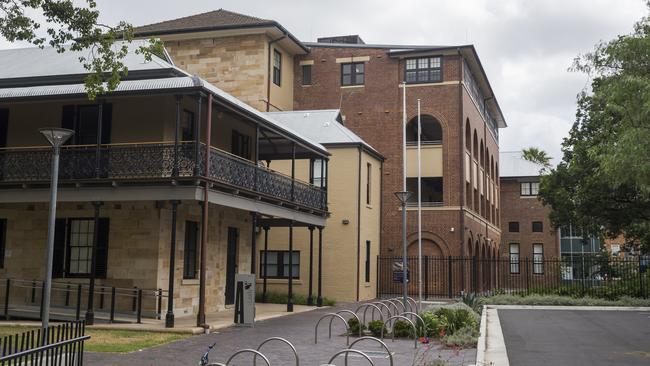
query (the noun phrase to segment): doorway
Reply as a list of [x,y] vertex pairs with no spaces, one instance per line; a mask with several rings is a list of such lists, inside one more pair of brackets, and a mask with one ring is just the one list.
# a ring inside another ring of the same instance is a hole
[[239,230],[233,227],[228,227],[227,250],[226,276],[225,297],[225,304],[228,305],[234,304],[235,294],[235,275],[237,271],[237,250],[238,246]]

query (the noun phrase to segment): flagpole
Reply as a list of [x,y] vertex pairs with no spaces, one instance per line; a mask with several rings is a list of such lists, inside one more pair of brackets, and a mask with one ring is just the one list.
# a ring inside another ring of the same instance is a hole
[[402,268],[402,272],[403,276],[402,280],[403,288],[403,304],[405,309],[408,307],[408,281],[407,277],[408,272],[407,261],[407,222],[406,201],[408,197],[406,181],[407,158],[406,155],[406,126],[407,122],[406,103],[406,81],[404,81],[402,85],[403,89],[403,132],[402,136],[403,174],[402,190],[404,193],[404,198],[402,204],[402,243],[403,247]]
[[418,123],[417,138],[417,150],[418,172],[418,193],[417,191],[418,199],[418,289],[419,301],[418,308],[422,309],[422,234],[422,214],[421,209],[422,209],[421,186],[421,132],[422,134],[421,125],[421,115],[420,98],[417,101],[417,118]]

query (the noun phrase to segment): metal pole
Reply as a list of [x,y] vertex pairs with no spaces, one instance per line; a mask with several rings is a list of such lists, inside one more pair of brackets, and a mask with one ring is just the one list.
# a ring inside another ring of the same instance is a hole
[[264,265],[262,268],[263,274],[263,286],[262,299],[262,303],[266,303],[267,299],[267,281],[268,247],[268,232],[270,228],[266,226],[262,229],[264,229]]
[[[402,233],[403,255],[402,259],[403,271],[402,286],[403,284],[403,304],[405,308],[408,306],[408,283],[407,276],[408,272],[407,267],[407,223],[406,202],[405,198],[402,202]],[[407,166],[406,149],[406,120],[407,116],[406,109],[406,82],[403,82],[403,123],[402,147],[403,161],[403,192],[407,192],[406,185],[406,170]]]
[[177,205],[181,202],[173,199],[171,202],[172,209],[171,214],[171,229],[170,252],[169,274],[168,295],[168,303],[165,324],[165,328],[173,328],[175,319],[173,310],[174,290],[175,259],[176,243],[176,232],[177,210]]
[[48,246],[45,282],[45,288],[43,300],[42,327],[44,330],[44,339],[48,339],[46,337],[47,329],[49,325],[49,316],[51,293],[54,244],[56,208],[58,181],[60,146],[54,146],[53,148],[50,203],[49,210],[48,237]]
[[94,292],[95,286],[97,251],[99,236],[99,221],[100,207],[103,203],[99,201],[93,202],[94,210],[94,228],[92,249],[91,258],[90,280],[89,281],[87,309],[85,317],[87,325],[94,325]]
[[293,312],[293,279],[293,259],[292,261],[293,253],[293,221],[290,221],[289,226],[289,242],[288,275],[288,285],[287,308],[287,312]]
[[418,123],[417,134],[417,150],[418,172],[418,185],[417,189],[418,201],[418,290],[419,300],[418,307],[422,309],[422,292],[423,294],[422,284],[422,226],[421,181],[421,115],[420,98],[417,101],[417,119]]
[[318,229],[319,233],[318,234],[319,239],[318,256],[318,268],[317,291],[317,307],[321,307],[323,303],[322,294],[322,268],[323,246],[323,238],[322,234],[323,228],[319,226]]
[[313,305],[313,249],[314,239],[313,235],[314,227],[310,225],[308,229],[310,237],[309,258],[309,278],[308,291],[307,304],[311,306]]

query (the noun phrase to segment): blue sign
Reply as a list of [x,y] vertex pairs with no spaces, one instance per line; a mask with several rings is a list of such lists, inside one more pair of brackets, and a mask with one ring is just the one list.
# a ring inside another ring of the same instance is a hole
[[[402,283],[403,281],[403,271],[401,270],[394,270],[393,273],[393,281],[396,282]],[[407,270],[406,275],[406,281],[409,282],[409,270]]]

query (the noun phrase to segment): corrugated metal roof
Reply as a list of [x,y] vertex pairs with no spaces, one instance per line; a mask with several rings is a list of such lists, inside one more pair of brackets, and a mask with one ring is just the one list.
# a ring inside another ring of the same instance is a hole
[[544,166],[524,159],[520,151],[516,151],[512,152],[500,152],[499,156],[500,176],[501,178],[516,177],[537,177],[541,175],[540,173]]
[[[42,49],[37,47],[0,50],[0,79],[8,79],[71,75],[87,74],[88,72],[79,61],[80,56],[90,57],[90,51],[67,51],[59,54],[54,47],[46,47]],[[134,41],[128,45],[129,52],[122,61],[129,71],[138,71],[170,69],[174,67],[164,60],[154,55],[151,62],[146,62],[142,54],[136,54],[136,50],[148,41]],[[116,49],[122,46],[123,42],[117,42],[115,46]]]
[[307,110],[299,111],[269,112],[265,113],[284,125],[289,128],[296,131],[302,135],[321,144],[361,144],[381,156],[376,150],[357,135],[346,127],[340,121],[340,110],[336,109],[330,110]]

